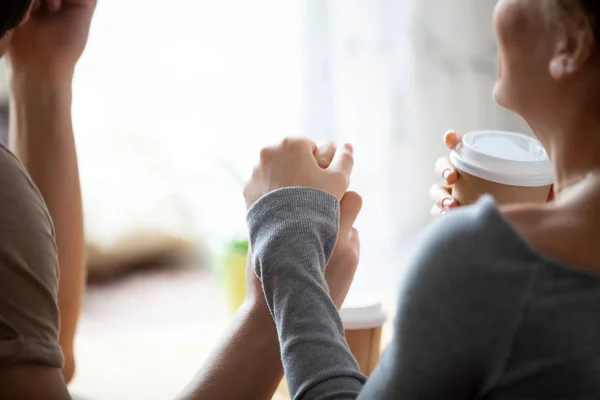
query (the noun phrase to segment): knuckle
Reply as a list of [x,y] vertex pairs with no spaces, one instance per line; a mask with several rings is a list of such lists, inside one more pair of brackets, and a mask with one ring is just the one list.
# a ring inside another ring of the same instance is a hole
[[260,150],[260,160],[263,161],[268,160],[270,157],[271,153],[271,149],[269,148],[264,148]]
[[281,146],[285,150],[297,152],[298,151],[303,151],[307,149],[312,148],[311,142],[307,139],[290,137],[287,137],[282,141]]
[[285,137],[280,143],[280,147],[284,148],[288,147],[291,141],[291,138],[289,137]]
[[297,146],[297,142],[298,140],[292,137],[287,137],[283,139],[281,143],[281,147],[285,149],[291,149]]

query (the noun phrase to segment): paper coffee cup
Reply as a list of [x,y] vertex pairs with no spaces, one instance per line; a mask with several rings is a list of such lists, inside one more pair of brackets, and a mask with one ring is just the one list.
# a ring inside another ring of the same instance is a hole
[[369,376],[373,371],[379,361],[381,350],[381,342],[382,328],[386,320],[386,317],[381,302],[354,302],[343,306],[340,313],[345,330],[346,339],[351,351],[358,363],[361,371],[365,376]]
[[547,154],[540,142],[533,138],[519,133],[500,131],[477,131],[466,134],[462,141],[450,154],[450,160],[458,170],[459,177],[453,188],[453,195],[462,206],[474,203],[484,194],[491,194],[499,204],[527,202],[534,202],[539,203],[547,201],[554,180],[553,176],[552,167]]

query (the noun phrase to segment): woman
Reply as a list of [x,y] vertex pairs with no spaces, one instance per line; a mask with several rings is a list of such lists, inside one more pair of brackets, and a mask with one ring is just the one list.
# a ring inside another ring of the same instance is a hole
[[[265,149],[245,192],[256,275],[261,279],[265,298],[276,323],[286,377],[293,398],[312,399],[541,399],[600,399],[600,271],[600,112],[600,3],[595,0],[499,0],[493,19],[499,42],[499,78],[493,94],[498,103],[524,117],[547,150],[555,169],[555,199],[545,205],[525,204],[499,208],[490,197],[482,199],[478,204],[453,211],[428,229],[409,267],[410,271],[399,298],[394,339],[369,381],[362,376],[345,342],[340,318],[329,296],[323,270],[335,243],[337,228],[337,208],[348,183],[352,162],[351,148],[347,146],[337,152],[330,168],[322,171],[314,162],[311,143],[289,139],[276,148]],[[455,205],[448,192],[436,191],[440,206]],[[443,171],[447,179],[453,170]]]

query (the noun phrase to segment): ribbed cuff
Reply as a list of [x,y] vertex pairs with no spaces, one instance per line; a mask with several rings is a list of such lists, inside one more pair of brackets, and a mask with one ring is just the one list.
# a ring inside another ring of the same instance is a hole
[[254,259],[255,271],[258,277],[262,279],[262,273],[257,266],[256,259],[266,259],[270,258],[266,251],[277,253],[281,256],[285,256],[282,247],[299,245],[298,241],[307,236],[317,236],[322,246],[321,250],[328,262],[335,247],[339,226],[339,215],[340,211],[339,202],[335,197],[325,191],[304,187],[289,187],[276,190],[262,197],[248,211],[247,220]]

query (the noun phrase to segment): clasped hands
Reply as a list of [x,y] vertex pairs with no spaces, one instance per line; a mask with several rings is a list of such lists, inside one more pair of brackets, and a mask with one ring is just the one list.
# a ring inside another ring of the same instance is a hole
[[[342,306],[354,277],[359,262],[360,246],[358,232],[353,226],[362,207],[362,198],[356,193],[348,190],[354,162],[352,145],[346,144],[338,148],[331,143],[319,146],[307,139],[286,138],[278,145],[264,148],[260,153],[260,159],[244,189],[244,195],[248,209],[265,194],[279,189],[289,187],[309,187],[327,192],[340,201],[340,223],[337,243],[333,254],[326,268],[325,275],[331,297],[338,309]],[[262,297],[260,282],[251,269],[247,272],[248,284],[247,297]]]

